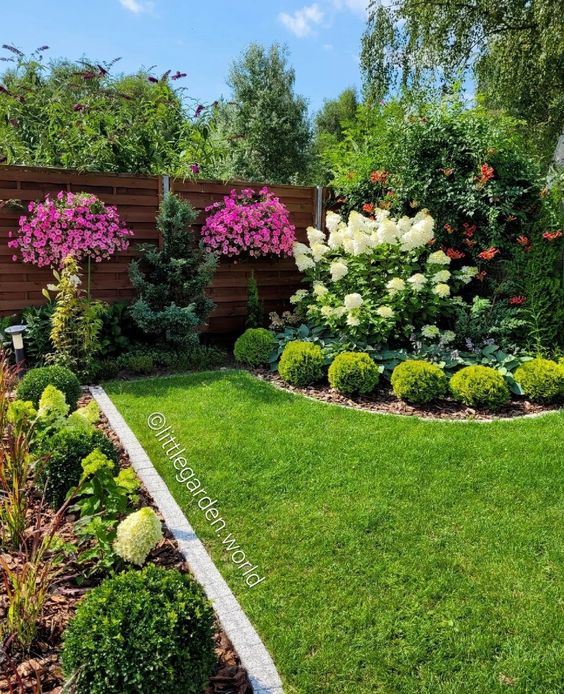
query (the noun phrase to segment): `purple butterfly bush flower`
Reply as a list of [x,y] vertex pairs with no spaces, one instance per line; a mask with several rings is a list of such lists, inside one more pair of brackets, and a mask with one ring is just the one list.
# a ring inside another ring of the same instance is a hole
[[204,109],[204,107],[202,104],[198,104],[195,110],[194,117],[197,118],[199,117]]
[[200,171],[201,169],[199,164],[197,163],[193,163],[190,167],[192,173],[196,174],[200,173]]

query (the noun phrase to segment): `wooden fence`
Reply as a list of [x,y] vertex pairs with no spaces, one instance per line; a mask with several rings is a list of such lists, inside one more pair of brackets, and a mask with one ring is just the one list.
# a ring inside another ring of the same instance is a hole
[[[0,165],[0,316],[15,313],[28,306],[41,304],[44,300],[40,291],[53,279],[50,271],[12,260],[13,252],[8,246],[8,232],[16,229],[23,208],[5,202],[14,201],[26,206],[30,200],[42,200],[46,193],[55,193],[61,190],[93,193],[105,202],[117,206],[120,214],[135,234],[130,249],[92,267],[92,295],[109,302],[126,301],[135,295],[128,278],[128,265],[135,253],[135,242],[158,242],[154,219],[163,193],[163,184],[189,201],[198,212],[197,228],[201,227],[205,217],[204,208],[226,195],[234,188],[258,187],[249,183],[224,183],[209,181],[194,181],[122,174],[81,173],[65,170]],[[244,326],[246,311],[246,288],[249,275],[254,272],[259,288],[259,294],[266,312],[288,308],[288,297],[299,287],[301,278],[292,259],[243,261],[238,262],[222,259],[209,292],[216,305],[207,328],[207,332],[222,333],[239,331]],[[277,185],[269,187],[288,208],[299,239],[304,240],[306,227],[316,222],[317,188]]]

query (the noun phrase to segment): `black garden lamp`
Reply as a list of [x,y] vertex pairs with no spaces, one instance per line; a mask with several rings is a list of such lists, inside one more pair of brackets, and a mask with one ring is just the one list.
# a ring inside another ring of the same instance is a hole
[[4,332],[11,337],[15,354],[16,363],[21,363],[24,359],[24,347],[23,334],[27,327],[26,325],[21,324],[11,326],[5,329]]

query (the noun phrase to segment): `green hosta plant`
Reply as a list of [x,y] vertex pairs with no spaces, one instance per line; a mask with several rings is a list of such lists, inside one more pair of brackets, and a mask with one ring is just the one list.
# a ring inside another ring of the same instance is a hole
[[377,210],[373,219],[352,211],[347,223],[334,213],[328,212],[326,222],[328,233],[309,227],[308,233],[309,246],[298,242],[294,246],[294,255],[298,269],[306,274],[312,290],[301,289],[290,299],[307,317],[308,323],[333,335],[342,334],[353,340],[363,340],[376,345],[394,340],[405,341],[417,327],[434,322],[440,317],[453,315],[456,305],[462,302],[461,298],[453,295],[461,286],[470,283],[477,273],[477,268],[466,266],[457,271],[449,271],[451,258],[441,250],[433,250],[434,236],[434,219],[424,210],[412,218],[405,216],[393,221],[386,210]]

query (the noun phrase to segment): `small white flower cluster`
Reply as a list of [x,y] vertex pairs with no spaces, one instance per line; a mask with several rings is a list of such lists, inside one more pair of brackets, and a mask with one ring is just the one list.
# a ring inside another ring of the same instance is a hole
[[449,330],[444,331],[441,333],[440,329],[436,325],[428,324],[422,327],[421,332],[422,336],[428,339],[434,339],[440,336],[440,342],[444,344],[452,343],[455,339],[456,335],[453,331]]
[[479,273],[478,267],[473,266],[464,266],[460,269],[459,276],[464,284],[467,284],[473,280]]

